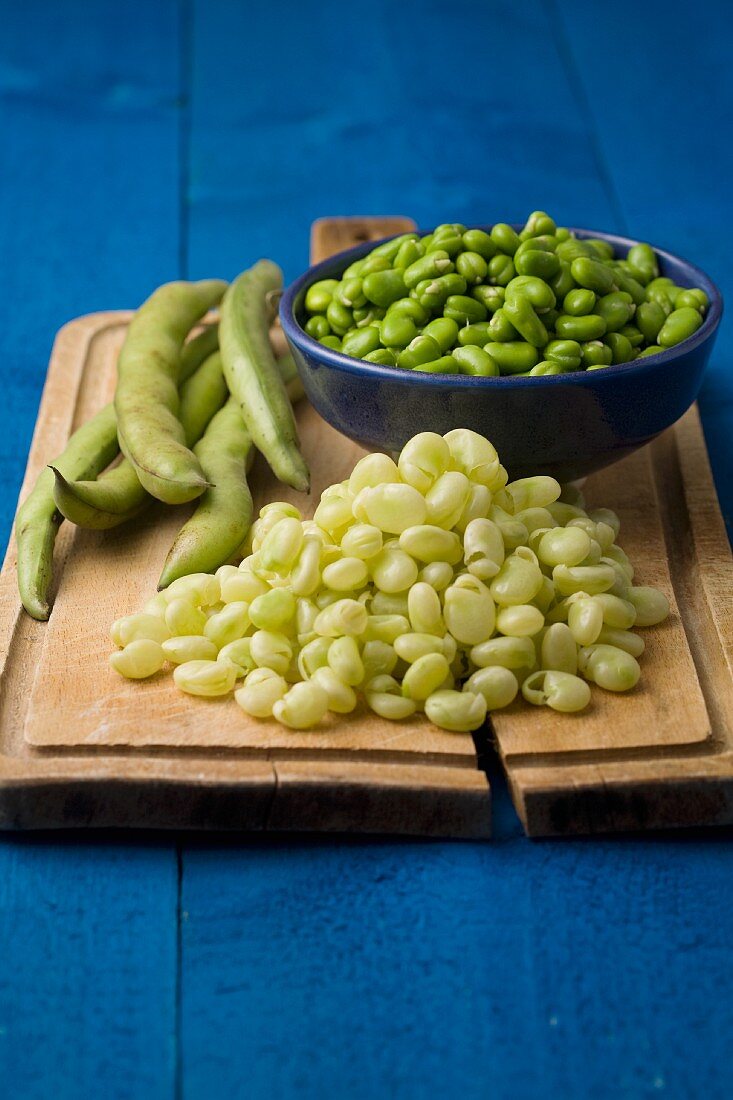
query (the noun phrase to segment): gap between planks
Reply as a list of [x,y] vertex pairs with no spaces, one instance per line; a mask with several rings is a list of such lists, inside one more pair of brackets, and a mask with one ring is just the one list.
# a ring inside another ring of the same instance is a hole
[[[104,732],[116,715],[109,701],[134,686],[110,680],[106,664],[109,619],[140,604],[154,585],[153,565],[180,520],[180,513],[149,524],[142,537],[119,531],[108,536],[62,528],[57,555],[58,596],[49,625],[34,623],[19,611],[14,572],[14,547],[11,543],[0,587],[0,631],[9,644],[2,666],[4,687],[0,710],[3,756],[0,760],[0,815],[7,826],[27,827],[81,824],[179,827],[329,829],[486,837],[490,826],[488,781],[478,768],[472,738],[439,731],[423,720],[398,727],[369,715],[313,735],[292,734],[265,723],[249,730],[250,746],[233,730],[247,718],[230,706],[235,722],[213,721],[214,707],[190,698],[158,706],[156,683],[134,694],[136,715],[126,735]],[[130,313],[111,313],[83,318],[65,327],[57,338],[23,492],[27,491],[43,463],[61,450],[71,429],[112,396],[116,357]],[[329,429],[307,408],[299,420],[322,486],[347,473],[362,451]],[[255,478],[255,495],[267,499],[282,493],[261,464]],[[391,219],[382,228],[363,221],[369,239],[410,227],[414,223]],[[173,731],[162,746],[144,732],[152,726]],[[97,721],[93,747],[83,727]],[[335,242],[340,232],[326,222],[321,227]],[[106,700],[100,711],[97,698],[100,689]],[[183,729],[199,721],[198,733]],[[362,729],[355,739],[343,731]],[[168,683],[167,698],[177,695]]]

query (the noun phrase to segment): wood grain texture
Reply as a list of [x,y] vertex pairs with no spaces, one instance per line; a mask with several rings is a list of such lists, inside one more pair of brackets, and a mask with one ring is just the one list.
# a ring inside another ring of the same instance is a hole
[[[0,291],[3,301],[0,421],[0,546],[7,544],[54,334],[67,319],[114,303],[133,307],[157,284],[177,274],[179,245],[178,184],[178,127],[180,20],[177,0],[163,0],[139,14],[104,0],[92,5],[76,0],[60,6],[34,0],[3,11],[0,38],[0,113],[4,143],[0,179]],[[177,868],[175,845],[170,836],[0,834],[0,1092],[29,1100],[65,1100],[102,1095],[111,1100],[171,1097],[176,1084]],[[47,809],[60,821],[55,790],[39,790],[18,757],[4,758],[1,783],[15,786],[11,801],[20,815],[31,789],[34,821]],[[35,645],[43,636],[27,621],[21,625],[32,673]],[[73,422],[62,399],[54,419],[67,433]]]
[[[490,825],[488,782],[478,766],[472,737],[439,730],[423,718],[392,724],[362,708],[343,720],[331,716],[318,730],[301,733],[245,716],[232,700],[200,700],[180,694],[166,674],[142,684],[124,681],[109,669],[109,626],[114,618],[140,608],[154,588],[166,552],[187,510],[153,507],[140,522],[120,531],[93,532],[62,525],[54,563],[57,590],[50,622],[33,624],[21,610],[15,586],[15,547],[11,541],[0,584],[0,637],[7,639],[0,669],[0,731],[4,756],[0,756],[0,825],[10,828],[118,825],[136,827],[357,829],[364,831],[486,836]],[[43,464],[59,452],[72,429],[112,397],[118,354],[131,313],[98,314],[70,323],[58,334],[21,498],[27,493]],[[312,470],[313,497],[285,492],[309,516],[323,487],[348,473],[363,452],[324,424],[311,408],[304,408],[299,421],[301,440]],[[284,494],[262,462],[251,475],[256,504]],[[368,225],[380,237],[385,231],[374,218]],[[305,777],[309,763],[326,765]],[[230,753],[226,766],[215,754]]]
[[277,794],[268,823],[269,829],[288,831],[312,830],[348,833],[381,833],[439,837],[444,836],[487,838],[492,834],[486,776],[475,767],[454,768],[396,763],[367,763],[315,762],[311,757],[299,760],[273,761],[277,783]]
[[414,231],[417,224],[410,218],[395,216],[380,217],[368,216],[351,216],[342,218],[330,217],[317,219],[312,225],[310,249],[311,262],[316,263],[336,253],[365,241],[377,241],[381,238]]
[[[239,1100],[457,1096],[464,1100],[652,1100],[728,1100],[733,1084],[729,1047],[733,1024],[733,847],[730,830],[527,843],[497,769],[492,769],[495,838],[491,844],[258,835],[243,842],[196,836],[183,848],[181,1049],[185,1100],[221,1095]],[[243,264],[272,253],[294,279],[308,264],[305,225],[325,212],[409,211],[423,228],[451,218],[468,223],[520,219],[539,205],[559,219],[622,232],[612,194],[627,212],[628,228],[679,250],[729,282],[729,148],[722,136],[733,101],[726,51],[732,22],[728,4],[674,8],[658,0],[601,7],[586,0],[379,4],[356,11],[327,0],[287,24],[281,6],[194,2],[189,273],[235,273]],[[730,345],[722,328],[711,370],[716,376],[703,419],[720,425],[714,454],[722,503],[733,514]],[[570,34],[570,59],[555,45],[558,14]],[[428,64],[452,77],[437,87],[427,76]],[[273,71],[270,48],[276,40],[278,63]]]
[[[673,596],[673,621],[643,633],[650,642],[643,658],[641,687],[625,698],[595,691],[588,723],[557,716],[547,726],[544,739],[528,730],[525,717],[517,713],[494,716],[494,729],[519,812],[530,836],[733,822],[733,560],[718,504],[696,409],[692,409],[677,425],[641,453],[636,476],[623,480],[622,473],[635,456],[589,480],[586,494],[593,503],[617,507],[622,517],[630,486],[642,497],[652,495],[655,521],[663,535],[665,562],[655,557],[655,542],[639,541],[643,517],[637,516],[633,545],[628,545],[641,584],[653,577]],[[642,737],[613,736],[633,719],[630,707],[646,708]]]
[[[589,712],[562,717],[547,709],[530,710],[520,702],[494,717],[493,728],[520,815],[530,835],[731,821],[730,719],[733,713],[729,637],[709,628],[714,614],[708,602],[721,585],[730,592],[731,565],[695,411],[653,445],[591,478],[586,489],[589,502],[616,508],[629,535],[623,542],[637,570],[637,582],[657,584],[667,592],[674,610],[669,622],[649,632],[642,684],[631,697],[596,691]],[[468,768],[479,786],[487,784],[477,767],[473,738],[437,730],[423,718],[393,725],[361,709],[344,719],[329,718],[317,731],[298,733],[244,716],[231,700],[197,700],[178,693],[165,673],[142,684],[123,681],[108,667],[108,625],[115,617],[138,609],[151,591],[181,514],[155,507],[141,523],[121,532],[65,531],[56,559],[61,580],[51,621],[28,635],[36,672],[31,681],[21,639],[25,626],[13,588],[12,559],[3,580],[7,638],[18,630],[4,669],[4,736],[25,751],[55,749],[55,763],[81,753],[81,773],[93,774],[105,751],[174,753],[189,794],[197,776],[190,760],[222,749],[241,754],[243,785],[252,801],[251,814],[236,817],[253,828],[269,828],[303,807],[302,828],[313,828],[319,817],[308,810],[308,797],[294,798],[297,786],[279,784],[273,761],[338,762],[339,781],[329,790],[329,771],[314,772],[314,788],[333,796],[340,812],[323,813],[324,829],[353,815],[353,827],[374,829],[349,791],[363,785],[357,763],[440,765],[444,782],[451,777],[445,766]],[[51,441],[46,440],[47,411],[42,412],[30,459],[29,478],[74,424],[108,400],[113,390],[116,358],[130,314],[102,314],[73,323],[61,333],[49,374],[43,410],[52,410]],[[304,451],[311,465],[314,489],[311,499],[281,488],[261,461],[252,472],[256,502],[283,495],[310,515],[321,487],[346,475],[363,451],[326,426],[309,407],[298,422]],[[340,219],[332,236],[324,219],[313,239],[316,250],[343,244],[350,229],[384,235],[377,221]],[[151,803],[149,823],[188,824],[181,799],[173,797],[169,815]],[[7,809],[4,819],[18,825],[32,822],[30,791],[24,789],[24,802]],[[143,800],[131,793],[131,808],[120,823],[136,824]],[[115,775],[121,799],[129,761],[120,755]],[[200,826],[209,813],[190,797],[190,820]],[[695,557],[694,520],[704,535],[702,563]],[[690,478],[697,511],[691,514],[684,477]],[[147,757],[148,779],[156,778],[156,761]],[[351,787],[343,770],[357,767]],[[706,789],[703,801],[695,795],[696,784]],[[456,800],[466,793],[456,778]],[[42,823],[52,817],[47,799]],[[98,820],[99,810],[92,809],[86,819]],[[709,575],[700,587],[701,564]],[[404,771],[406,788],[416,785]]]
[[[580,757],[583,753],[613,754],[624,750],[690,746],[708,741],[711,733],[710,719],[677,603],[678,597],[672,578],[662,519],[658,505],[655,474],[660,450],[646,448],[590,478],[584,488],[588,507],[604,506],[618,511],[622,525],[618,542],[627,551],[635,569],[635,583],[656,585],[671,599],[671,618],[658,627],[642,632],[646,647],[642,660],[642,679],[632,695],[593,690],[591,707],[577,715],[560,715],[547,708],[529,708],[522,700],[492,718],[501,754],[508,764],[520,766],[528,757],[539,756],[548,761],[556,755]],[[662,493],[674,491],[671,482],[666,480]],[[725,689],[729,684],[723,679],[720,686]]]
[[[304,733],[293,732],[273,720],[262,722],[243,714],[233,701],[195,699],[176,690],[168,673],[139,684],[124,680],[109,667],[109,626],[116,617],[139,610],[154,590],[162,562],[187,510],[155,507],[137,523],[107,532],[85,531],[64,525],[56,558],[59,588],[51,620],[40,629],[41,643],[32,684],[23,687],[25,741],[34,746],[61,749],[110,747],[187,749],[208,752],[218,748],[243,750],[261,757],[321,751],[334,756],[358,755],[393,760],[400,754],[415,760],[439,759],[445,763],[476,765],[472,737],[445,733],[425,721],[394,724],[364,710],[338,720],[333,716],[318,729]],[[112,314],[83,319],[63,330],[51,366],[45,403],[53,409],[59,434],[68,429],[69,412],[62,414],[64,396],[69,394],[71,380],[78,376],[78,402],[86,417],[113,394],[116,359],[131,313]],[[298,419],[303,448],[311,467],[314,491],[310,498],[283,488],[260,462],[251,478],[256,504],[284,496],[298,504],[305,514],[311,514],[321,488],[347,475],[363,451],[334,432],[308,407]],[[43,461],[61,449],[56,439],[49,443],[41,433],[31,453],[32,479]],[[7,596],[10,617],[17,612],[17,598],[8,579]],[[11,663],[25,670],[30,662],[11,652]],[[74,424],[82,418],[75,409],[71,419]]]
[[[6,835],[0,839],[0,1068],[6,1089],[27,1100],[77,1100],[86,1094],[150,1100],[177,1095],[172,1072],[176,1048],[181,1056],[178,1096],[320,1100],[327,1094],[365,1100],[394,1095],[416,1100],[441,1092],[471,1100],[643,1098],[728,1100],[733,1083],[729,1046],[733,1023],[733,845],[728,831],[527,844],[499,782],[494,844],[257,837],[183,841],[180,1042],[174,1017],[175,857],[168,842]],[[731,6],[715,1],[704,8],[623,1],[602,10],[586,1],[376,5],[365,13],[326,0],[301,18],[283,18],[283,6],[193,2],[193,88],[176,85],[178,15],[172,3],[29,3],[4,9],[0,79],[6,150],[0,184],[3,257],[0,280],[8,307],[3,324],[0,513],[3,537],[9,533],[53,333],[65,319],[93,308],[135,304],[158,282],[176,275],[234,274],[245,264],[272,253],[294,278],[306,266],[308,222],[326,210],[409,209],[425,227],[449,217],[469,221],[521,217],[538,204],[567,219],[622,231],[594,156],[599,148],[630,228],[700,261],[730,292],[728,144],[721,138],[733,104],[728,58]],[[730,343],[723,327],[701,408],[723,510],[733,517]],[[190,186],[181,186],[181,217],[190,269],[176,267],[176,117],[191,91]],[[425,76],[425,57],[437,58],[455,76],[437,92]],[[578,85],[553,40],[559,14],[567,30]],[[491,66],[466,64],[466,42],[488,44]],[[599,74],[602,59],[612,58],[613,77]]]

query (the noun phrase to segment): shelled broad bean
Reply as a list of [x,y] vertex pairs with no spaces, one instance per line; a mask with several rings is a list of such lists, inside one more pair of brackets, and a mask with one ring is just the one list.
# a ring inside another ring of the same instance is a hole
[[503,375],[550,375],[603,368],[659,353],[687,339],[701,326],[709,301],[703,289],[677,286],[670,277],[660,277],[657,257],[649,244],[635,244],[624,258],[617,257],[608,241],[576,238],[543,211],[533,211],[520,233],[501,222],[488,232],[455,223],[442,224],[426,236],[410,233],[383,243],[347,268],[341,279],[325,279],[310,285],[305,298],[306,332],[328,347],[373,363],[433,374],[462,374],[487,377]]
[[631,628],[658,624],[670,610],[662,592],[634,583],[634,568],[617,542],[619,517],[605,508],[585,510],[580,492],[543,475],[510,482],[492,443],[474,432],[459,428],[443,436],[424,432],[410,439],[396,460],[376,452],[358,461],[349,478],[324,490],[312,519],[304,519],[291,503],[266,504],[250,532],[247,555],[240,564],[179,578],[140,611],[112,624],[112,666],[131,679],[153,676],[169,664],[179,689],[201,697],[234,694],[241,709],[255,718],[274,717],[290,728],[305,729],[318,724],[329,713],[348,714],[363,700],[380,717],[400,721],[422,710],[437,725],[452,732],[477,729],[490,711],[509,706],[520,693],[527,702],[570,714],[589,705],[592,684],[615,693],[635,687],[644,642]]

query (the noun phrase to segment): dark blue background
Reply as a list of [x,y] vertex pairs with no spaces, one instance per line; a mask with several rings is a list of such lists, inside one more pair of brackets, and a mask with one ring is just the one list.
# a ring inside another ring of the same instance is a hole
[[[261,255],[273,255],[293,278],[306,264],[309,222],[323,214],[406,213],[421,222],[517,220],[541,206],[560,220],[640,236],[692,258],[731,290],[730,7],[725,3],[443,0],[248,4],[241,0],[1,1],[0,6],[0,260],[2,401],[0,527],[8,535],[53,335],[61,323],[82,312],[136,305],[158,282],[177,276],[232,275]],[[524,839],[497,776],[497,839],[492,844],[304,840],[6,837],[0,841],[0,1079],[8,1095],[35,1098],[416,1097],[439,1095],[503,1098],[729,1097],[733,1014],[733,857],[730,834],[533,843]],[[722,504],[733,515],[733,399],[729,326],[724,324],[700,403]]]

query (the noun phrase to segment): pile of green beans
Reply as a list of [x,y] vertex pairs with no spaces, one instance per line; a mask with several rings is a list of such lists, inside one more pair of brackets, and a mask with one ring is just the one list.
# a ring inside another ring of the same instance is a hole
[[671,278],[660,276],[657,258],[650,244],[635,244],[624,258],[616,258],[611,244],[602,239],[578,239],[543,211],[534,211],[519,234],[508,223],[496,223],[490,232],[445,222],[428,235],[408,233],[381,244],[346,269],[340,279],[325,279],[311,285],[305,296],[306,332],[327,347],[373,363],[434,374],[464,374],[483,377],[506,375],[537,376],[598,369],[661,353],[691,336],[701,326],[709,301],[703,289],[676,286]]
[[[40,621],[49,618],[54,542],[62,520],[101,531],[132,520],[156,498],[171,505],[196,500],[195,513],[184,525],[164,565],[160,586],[187,574],[238,559],[253,514],[246,474],[255,444],[281,479],[301,490],[308,487],[308,470],[299,451],[291,401],[303,394],[295,365],[289,353],[276,362],[268,336],[274,314],[273,297],[282,288],[282,272],[272,261],[262,260],[228,287],[222,280],[168,283],[158,288],[133,316],[118,361],[118,382],[114,401],[74,434],[63,453],[44,470],[17,515],[18,581],[22,603],[29,614]],[[219,323],[188,339],[205,314],[221,302]],[[122,450],[122,461],[109,467]]]
[[445,434],[421,433],[407,443],[396,461],[381,452],[364,456],[346,480],[326,488],[311,520],[286,501],[266,504],[250,531],[247,554],[242,563],[182,577],[150,599],[141,612],[117,620],[111,627],[113,668],[126,678],[143,679],[170,666],[176,687],[192,695],[216,697],[232,693],[246,715],[274,719],[293,729],[317,726],[328,713],[349,714],[362,702],[383,719],[400,720],[421,712],[446,731],[474,731],[491,711],[509,706],[520,693],[526,702],[565,713],[579,712],[591,702],[591,684],[612,692],[628,691],[638,683],[644,642],[632,628],[651,626],[665,619],[670,607],[663,593],[635,582],[633,565],[618,544],[619,518],[607,508],[586,509],[580,492],[543,475],[510,482],[491,442],[465,428]]

